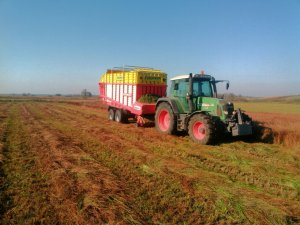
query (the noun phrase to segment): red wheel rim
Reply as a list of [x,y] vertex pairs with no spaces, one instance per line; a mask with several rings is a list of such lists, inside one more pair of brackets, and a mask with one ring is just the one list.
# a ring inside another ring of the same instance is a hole
[[204,139],[206,135],[206,131],[205,126],[202,122],[199,121],[197,122],[193,125],[193,133],[195,138],[199,140],[203,140]]
[[166,110],[161,110],[158,117],[158,124],[161,131],[167,131],[169,129],[170,123],[170,115],[168,111]]

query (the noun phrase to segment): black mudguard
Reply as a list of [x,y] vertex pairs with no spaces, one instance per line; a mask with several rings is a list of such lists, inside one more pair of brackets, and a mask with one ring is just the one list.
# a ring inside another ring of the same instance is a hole
[[178,107],[177,106],[176,101],[169,98],[159,98],[156,104],[156,109],[160,103],[165,102],[169,103],[175,115],[178,115],[179,113]]

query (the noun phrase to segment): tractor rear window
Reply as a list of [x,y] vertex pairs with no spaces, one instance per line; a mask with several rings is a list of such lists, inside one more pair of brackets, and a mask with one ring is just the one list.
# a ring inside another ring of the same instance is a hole
[[196,96],[212,97],[212,90],[211,83],[208,81],[198,80],[194,80],[193,83],[193,95]]

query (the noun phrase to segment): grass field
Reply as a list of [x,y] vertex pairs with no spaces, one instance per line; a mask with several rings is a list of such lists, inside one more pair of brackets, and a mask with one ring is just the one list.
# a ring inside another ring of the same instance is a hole
[[240,139],[224,140],[214,146],[203,146],[193,143],[188,136],[163,136],[156,132],[154,128],[137,128],[132,124],[119,124],[108,121],[106,109],[95,99],[88,100],[65,98],[1,98],[0,106],[0,224],[226,224],[300,224],[300,116],[298,103],[283,103],[289,107],[289,113],[284,113],[272,102],[267,105],[263,102],[235,104],[244,107],[260,126],[254,141],[244,141]]
[[235,105],[247,111],[254,112],[263,112],[272,113],[289,114],[293,114],[300,115],[300,103],[294,103],[274,102],[237,102]]

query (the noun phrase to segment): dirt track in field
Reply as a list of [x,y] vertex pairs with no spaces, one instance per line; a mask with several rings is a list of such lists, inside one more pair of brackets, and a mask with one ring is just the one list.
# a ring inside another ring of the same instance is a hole
[[[184,224],[295,224],[300,223],[300,157],[298,144],[288,146],[257,142],[249,143],[238,140],[232,140],[213,146],[200,146],[194,143],[186,136],[163,136],[156,132],[154,128],[137,128],[130,124],[119,124],[108,121],[105,108],[93,102],[27,102],[1,104],[0,125],[1,149],[0,153],[1,171],[1,215],[3,224],[19,223],[74,224]],[[24,170],[29,162],[31,166]]]

